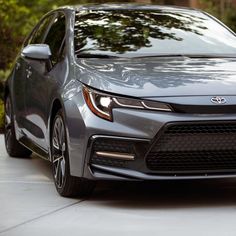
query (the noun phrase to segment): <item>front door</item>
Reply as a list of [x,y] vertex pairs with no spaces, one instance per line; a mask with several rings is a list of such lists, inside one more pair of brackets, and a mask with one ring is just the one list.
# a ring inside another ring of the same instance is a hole
[[[48,150],[47,130],[48,128],[48,117],[50,110],[51,93],[53,85],[56,79],[54,75],[54,70],[56,66],[60,61],[61,52],[63,49],[65,34],[65,16],[61,13],[56,13],[53,19],[49,29],[41,43],[49,45],[52,54],[50,62],[43,61],[37,60],[29,60],[28,63],[27,86],[26,91],[26,107],[27,113],[26,118],[29,124],[27,128],[27,135],[33,142],[46,151]],[[49,69],[48,64],[51,64]]]
[[[45,104],[47,100],[47,95],[48,91],[46,86],[44,86],[44,76],[47,72],[46,67],[46,61],[34,60],[28,58],[22,57],[22,59],[24,62],[24,69],[25,89],[24,93],[25,99],[25,104],[24,123],[22,129],[23,134],[32,141],[39,146],[45,147],[45,136],[46,122],[42,113],[45,112]],[[53,13],[43,18],[36,27],[33,32],[31,36],[27,41],[27,42],[24,46],[31,44],[39,44],[43,43],[53,21],[57,14]]]
[[[13,73],[12,77],[14,78],[13,89],[13,93],[12,93],[14,104],[13,103],[14,107],[13,106],[15,117],[15,121],[16,131],[21,131],[25,124],[26,105],[25,103],[26,99],[25,94],[26,96],[26,67],[27,65],[24,59],[19,55],[16,62],[15,67],[12,73]],[[17,132],[16,135],[19,138],[22,134]]]

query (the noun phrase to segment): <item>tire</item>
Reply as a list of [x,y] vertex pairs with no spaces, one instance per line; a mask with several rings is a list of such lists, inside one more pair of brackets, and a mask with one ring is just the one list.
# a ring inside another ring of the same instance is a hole
[[9,156],[14,157],[29,157],[32,153],[32,152],[18,142],[16,138],[15,131],[13,115],[12,103],[10,98],[8,95],[5,101],[5,127],[4,134],[5,144],[6,150]]
[[87,179],[76,177],[70,175],[69,157],[67,137],[65,126],[65,121],[64,116],[62,110],[59,110],[55,116],[52,128],[51,141],[51,146],[52,168],[52,172],[55,186],[59,194],[64,197],[85,197],[90,195],[93,191],[95,187],[95,182]]

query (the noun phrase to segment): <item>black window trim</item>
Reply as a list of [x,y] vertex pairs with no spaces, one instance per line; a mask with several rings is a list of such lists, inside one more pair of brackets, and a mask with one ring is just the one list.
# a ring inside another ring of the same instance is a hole
[[51,27],[51,25],[53,21],[54,20],[56,15],[56,11],[52,11],[54,12],[50,12],[43,17],[36,25],[32,30],[28,36],[26,38],[23,43],[23,47],[25,47],[29,44],[29,40],[32,39],[33,36],[35,35],[39,28],[46,19],[47,18],[54,15],[54,16],[51,21],[47,28],[47,32],[45,33],[43,41],[45,40],[45,35],[47,35],[48,31]]
[[[67,25],[67,20],[65,12],[61,10],[56,10],[51,13],[54,13],[54,17],[53,17],[49,27],[48,26],[47,32],[44,36],[44,38],[42,43],[45,43],[46,38],[54,22],[54,21],[58,16],[63,15],[65,20],[65,32],[64,37],[60,46],[59,51],[60,58],[57,58],[57,59],[56,63],[51,63],[52,67],[51,69],[62,60],[63,56],[63,51],[66,46],[66,39],[67,31],[66,33]],[[63,45],[64,43],[64,47]]]
[[67,31],[66,33],[67,24],[67,20],[65,12],[61,10],[54,10],[45,15],[36,25],[32,30],[28,36],[26,38],[23,43],[23,48],[29,45],[29,41],[32,40],[32,39],[37,32],[40,27],[46,19],[52,16],[53,16],[45,32],[41,44],[45,43],[46,38],[54,22],[54,21],[58,16],[63,15],[65,19],[65,34],[59,49],[59,53],[60,57],[55,64],[52,64],[52,68],[51,69],[59,62],[60,62],[63,57],[64,57],[63,52],[66,46],[66,39]]

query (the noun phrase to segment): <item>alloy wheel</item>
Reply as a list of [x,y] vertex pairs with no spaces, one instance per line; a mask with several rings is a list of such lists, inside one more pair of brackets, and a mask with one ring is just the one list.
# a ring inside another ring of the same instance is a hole
[[62,119],[59,115],[55,120],[53,129],[52,140],[52,158],[53,172],[55,183],[57,187],[58,188],[62,188],[64,184],[65,180],[66,163],[65,159],[66,149],[65,130],[64,124]]

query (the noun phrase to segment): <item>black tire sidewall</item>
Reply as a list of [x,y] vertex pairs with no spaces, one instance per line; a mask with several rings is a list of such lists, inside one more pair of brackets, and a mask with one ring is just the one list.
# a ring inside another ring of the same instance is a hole
[[13,111],[12,102],[10,96],[7,96],[5,100],[4,105],[5,113],[6,111],[6,105],[8,101],[9,100],[11,108],[11,118],[10,116],[11,122],[11,133],[8,139],[8,143],[7,145],[6,136],[6,129],[5,125],[6,119],[6,115],[4,112],[4,132],[5,146],[8,153],[11,154],[13,152],[14,144],[15,142],[19,143],[18,142],[16,138],[15,132],[15,128],[13,116]]

